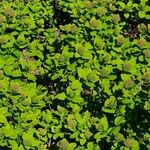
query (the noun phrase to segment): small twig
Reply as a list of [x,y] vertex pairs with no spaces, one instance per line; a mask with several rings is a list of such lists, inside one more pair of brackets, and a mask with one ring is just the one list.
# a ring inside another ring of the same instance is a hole
[[51,110],[52,109],[49,103],[49,109]]
[[47,144],[49,149],[51,146],[51,139],[50,138]]

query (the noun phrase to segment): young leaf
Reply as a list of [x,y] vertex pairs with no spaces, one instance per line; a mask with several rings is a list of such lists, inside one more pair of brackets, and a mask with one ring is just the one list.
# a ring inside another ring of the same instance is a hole
[[55,98],[57,98],[61,100],[65,100],[66,99],[66,95],[63,91],[62,93],[56,95]]
[[139,11],[138,14],[140,18],[144,18],[145,16],[145,12],[143,11]]
[[119,125],[125,122],[125,117],[121,116],[117,116],[119,117],[116,117],[114,121],[115,125]]
[[7,122],[7,120],[5,116],[1,114],[0,115],[0,125],[2,123],[6,124]]
[[80,88],[81,88],[81,84],[79,80],[74,80],[71,85],[71,88],[74,90]]
[[109,130],[108,129],[108,121],[106,116],[105,116],[100,120],[104,130],[105,131]]

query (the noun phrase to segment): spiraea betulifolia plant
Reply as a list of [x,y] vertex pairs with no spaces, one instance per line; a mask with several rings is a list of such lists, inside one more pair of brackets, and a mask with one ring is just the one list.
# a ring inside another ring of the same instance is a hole
[[1,0],[0,3],[0,149],[5,150],[9,149],[16,150],[110,150],[146,150],[150,149],[150,0],[144,0],[70,0],[66,1],[62,0]]

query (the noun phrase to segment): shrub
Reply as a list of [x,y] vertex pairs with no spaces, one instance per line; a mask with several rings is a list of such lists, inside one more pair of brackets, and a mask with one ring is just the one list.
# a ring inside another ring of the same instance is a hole
[[150,20],[149,10],[150,4],[148,0],[141,0],[137,1],[133,0],[91,0],[79,1],[70,0],[66,1],[52,0],[1,0],[0,3],[0,149],[25,150],[82,150],[99,150],[120,149],[145,150],[150,148],[150,124],[149,120],[150,112]]

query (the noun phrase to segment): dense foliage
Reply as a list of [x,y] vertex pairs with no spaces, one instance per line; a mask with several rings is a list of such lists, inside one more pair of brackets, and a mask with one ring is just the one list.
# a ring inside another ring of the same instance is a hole
[[150,0],[57,0],[1,0],[0,3],[0,150],[10,150],[8,149],[17,150],[92,150],[145,150],[150,149]]

